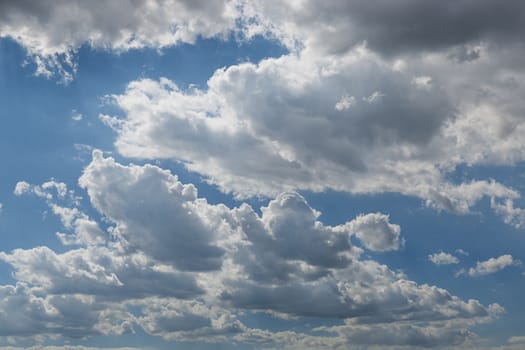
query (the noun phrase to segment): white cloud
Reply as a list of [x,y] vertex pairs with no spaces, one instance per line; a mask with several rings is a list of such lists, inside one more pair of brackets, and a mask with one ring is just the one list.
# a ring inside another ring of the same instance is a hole
[[493,197],[491,200],[491,206],[495,211],[495,212],[503,217],[504,222],[513,226],[517,229],[522,228],[525,224],[525,209],[519,208],[514,208],[514,202],[510,199],[505,200],[504,203],[498,203]]
[[[214,205],[199,197],[195,186],[182,183],[168,171],[152,165],[122,165],[96,151],[79,181],[86,190],[93,206],[103,216],[112,239],[93,242],[82,238],[80,226],[99,225],[79,209],[78,202],[70,201],[72,206],[62,206],[56,203],[77,197],[66,188],[58,193],[66,193],[63,197],[51,195],[60,186],[58,182],[49,182],[44,186],[27,185],[27,189],[43,191],[41,196],[61,219],[65,229],[74,232],[58,236],[62,242],[81,246],[59,254],[44,246],[0,253],[0,259],[13,266],[15,279],[26,287],[27,298],[35,295],[58,310],[90,308],[89,319],[59,332],[48,328],[55,320],[54,308],[41,309],[43,316],[34,315],[28,311],[19,312],[24,328],[6,328],[6,335],[25,333],[33,335],[86,336],[90,334],[120,334],[140,325],[147,333],[169,339],[219,341],[231,340],[280,347],[314,344],[325,347],[362,343],[370,332],[380,330],[386,335],[407,330],[409,337],[380,338],[371,342],[377,345],[394,344],[448,344],[465,342],[473,325],[492,320],[502,308],[497,305],[485,306],[475,300],[464,301],[443,289],[410,281],[405,275],[375,261],[361,258],[362,249],[352,246],[349,236],[355,233],[369,249],[381,251],[400,248],[400,226],[390,223],[387,215],[378,213],[363,215],[339,226],[329,226],[318,221],[320,213],[312,208],[303,197],[294,192],[281,193],[258,213],[246,203],[232,209],[220,204]],[[290,332],[272,332],[248,327],[239,320],[239,315],[261,312],[284,318],[309,316],[344,321],[349,327],[326,329],[328,335]],[[39,316],[44,322],[25,325],[27,319]]]
[[[125,113],[125,119],[102,116],[118,133],[117,148],[124,156],[142,158],[173,158],[184,161],[190,170],[198,172],[225,191],[244,197],[260,194],[274,196],[283,191],[302,189],[318,191],[330,189],[359,193],[396,192],[423,198],[429,206],[465,214],[484,196],[506,200],[519,198],[519,193],[498,183],[483,179],[462,184],[449,183],[446,176],[458,166],[485,164],[510,165],[525,159],[522,135],[525,124],[521,118],[523,81],[517,58],[523,56],[520,47],[512,44],[522,26],[514,11],[509,4],[497,6],[485,0],[474,7],[465,1],[451,18],[448,4],[425,6],[410,0],[395,8],[387,3],[372,7],[351,1],[306,1],[299,6],[294,3],[237,1],[196,3],[181,1],[160,4],[143,0],[133,6],[127,2],[97,6],[76,2],[65,2],[58,6],[24,6],[17,2],[3,2],[2,36],[12,36],[40,58],[48,57],[49,65],[60,66],[60,57],[74,66],[70,52],[86,42],[95,47],[120,51],[141,47],[161,48],[181,42],[193,42],[197,36],[220,37],[241,30],[247,38],[259,33],[279,39],[293,52],[278,59],[263,60],[259,65],[241,64],[219,70],[210,78],[207,91],[191,89],[185,93],[167,79],[156,82],[144,80],[131,83],[126,93],[116,96],[115,101]],[[436,26],[420,19],[428,17],[461,34],[467,28],[457,23],[470,23],[472,10],[485,21],[477,21],[461,36],[436,31]],[[419,29],[411,35],[399,35],[405,28],[407,21]],[[126,17],[116,16],[115,12],[132,14]],[[520,9],[519,1],[511,4]],[[68,20],[74,14],[77,21]]]
[[83,114],[75,110],[72,110],[71,114],[71,118],[72,120],[77,122],[82,120],[83,118]]
[[457,264],[461,261],[455,256],[451,254],[443,252],[438,252],[440,253],[436,253],[428,255],[428,259],[434,264],[439,266],[440,265],[444,265]]
[[341,97],[341,98],[335,105],[335,109],[339,111],[341,111],[349,109],[356,104],[356,100],[355,97],[346,95],[345,95]]
[[495,273],[504,269],[504,268],[518,264],[520,264],[520,260],[516,260],[510,255],[506,254],[496,258],[491,258],[485,261],[477,262],[476,266],[468,270],[468,275],[475,277],[487,275]]
[[[113,119],[111,124],[118,134],[116,147],[123,156],[143,158],[172,158],[183,160],[188,168],[203,175],[226,192],[232,192],[241,197],[263,194],[273,196],[282,191],[297,189],[320,191],[328,188],[356,193],[397,192],[425,199],[427,205],[460,213],[468,213],[471,207],[485,196],[512,199],[520,197],[518,192],[492,180],[474,180],[458,184],[447,182],[444,177],[458,165],[473,157],[480,150],[460,144],[465,137],[450,126],[464,120],[453,114],[453,102],[440,90],[419,90],[411,83],[412,75],[396,71],[374,54],[365,50],[357,50],[340,57],[287,56],[262,61],[258,64],[241,64],[218,71],[208,80],[208,91],[195,90],[184,92],[166,78],[159,81],[145,80],[131,82],[124,94],[113,96],[114,102],[125,113],[124,118]],[[350,109],[339,111],[334,108],[342,92],[373,103],[357,103]],[[473,131],[459,128],[467,136]]]
[[30,191],[30,189],[31,185],[27,182],[23,181],[19,181],[15,186],[14,193],[17,196],[19,196]]
[[348,225],[350,231],[355,234],[357,238],[362,241],[366,248],[375,251],[382,251],[397,250],[403,245],[403,241],[400,237],[401,230],[399,225],[389,223],[389,216],[381,213],[372,213],[374,214],[361,215],[351,221]]
[[122,334],[130,331],[129,324],[130,314],[120,312],[118,304],[107,305],[101,304],[95,305],[91,299],[76,295],[57,295],[38,296],[24,283],[17,283],[16,286],[0,286],[0,306],[3,311],[0,315],[0,336],[30,337],[36,335],[53,336],[60,335],[73,338],[78,338],[98,334],[102,334],[96,327],[100,313],[104,312],[109,316],[113,312],[121,313],[127,318],[111,329],[108,329],[108,333],[117,334]]
[[[132,325],[139,325],[148,333],[170,339],[235,339],[248,342],[306,348],[347,347],[351,344],[400,347],[459,346],[473,339],[472,326],[492,320],[503,309],[497,305],[483,306],[478,300],[463,301],[443,289],[410,281],[406,276],[372,260],[364,260],[348,238],[353,234],[372,251],[396,250],[403,246],[399,226],[390,222],[387,214],[365,214],[336,227],[319,222],[319,215],[295,189],[360,193],[395,192],[421,198],[427,206],[466,214],[484,197],[491,197],[491,206],[509,225],[522,226],[523,209],[513,207],[521,193],[491,179],[468,179],[461,183],[449,181],[458,165],[513,165],[525,159],[524,142],[522,48],[512,43],[523,39],[522,3],[515,0],[503,5],[488,1],[426,4],[413,0],[393,5],[387,0],[371,5],[357,1],[250,2],[226,1],[124,1],[104,2],[59,1],[51,6],[44,2],[4,1],[0,3],[0,37],[8,36],[25,47],[37,66],[36,73],[48,77],[58,73],[68,82],[76,70],[75,52],[82,45],[122,52],[133,48],[161,48],[202,38],[223,37],[240,30],[248,37],[261,33],[285,43],[292,54],[254,64],[237,64],[214,72],[205,91],[192,88],[184,92],[169,79],[135,81],[112,99],[124,114],[123,118],[103,115],[99,118],[117,132],[117,149],[122,155],[141,159],[175,158],[226,192],[235,193],[239,198],[260,195],[275,197],[258,213],[246,203],[234,209],[199,198],[195,186],[183,184],[170,172],[154,166],[122,165],[96,151],[79,182],[103,220],[102,225],[80,210],[78,198],[62,183],[53,180],[38,186],[19,181],[13,194],[31,193],[44,199],[69,233],[57,233],[62,244],[79,246],[58,254],[45,246],[0,253],[0,258],[13,266],[18,285],[0,287],[0,308],[15,316],[11,320],[0,314],[0,334],[83,337],[93,334],[119,334],[131,331]],[[238,320],[239,313],[265,312],[280,318],[310,316],[345,322],[340,326],[321,328],[323,336],[249,329]],[[479,262],[466,273],[472,276],[486,275],[518,263],[511,255]],[[458,258],[443,252],[428,256],[435,264],[454,263]],[[132,306],[138,317],[127,311]]]
[[235,28],[235,22],[238,17],[238,1],[163,1],[153,1],[149,0],[133,1],[126,0],[117,2],[105,0],[96,4],[89,2],[60,0],[52,3],[42,1],[37,4],[29,4],[19,1],[3,1],[0,6],[0,37],[10,37],[24,46],[37,65],[37,74],[49,77],[58,73],[65,82],[71,81],[76,70],[75,52],[85,43],[95,48],[114,50],[118,52],[145,47],[157,49],[174,45],[181,42],[192,43],[200,36],[206,38],[226,35]]
[[[37,66],[37,74],[49,77],[58,72],[67,81],[72,79],[76,68],[75,51],[84,44],[97,48],[113,50],[118,52],[145,47],[158,49],[182,42],[192,43],[199,37],[225,37],[233,33],[249,38],[259,34],[279,40],[292,51],[314,53],[320,56],[342,54],[360,45],[365,45],[387,57],[398,55],[450,49],[447,58],[458,63],[475,61],[481,57],[480,44],[509,43],[521,39],[518,35],[524,28],[519,14],[522,4],[518,1],[495,5],[490,1],[481,1],[474,5],[466,1],[455,7],[452,17],[449,2],[429,5],[423,5],[414,0],[407,1],[394,7],[388,2],[382,1],[374,6],[364,5],[357,1],[334,0],[329,3],[317,0],[285,3],[274,0],[261,2],[248,0],[178,1],[158,0],[123,1],[116,3],[106,0],[96,5],[80,1],[41,2],[37,5],[13,0],[1,2],[0,37],[11,37],[25,47]],[[448,28],[444,32],[436,28]]]

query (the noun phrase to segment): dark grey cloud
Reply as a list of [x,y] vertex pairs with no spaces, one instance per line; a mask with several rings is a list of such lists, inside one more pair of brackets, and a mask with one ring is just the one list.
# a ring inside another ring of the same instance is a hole
[[[338,0],[329,2],[314,0],[304,1],[299,7],[289,3],[284,5],[279,1],[268,1],[261,4],[253,4],[253,14],[274,31],[276,35],[292,45],[294,38],[304,44],[307,49],[314,48],[333,54],[341,54],[355,46],[366,42],[367,46],[373,50],[388,55],[401,55],[454,48],[461,50],[466,44],[490,43],[495,45],[523,43],[523,34],[525,30],[525,6],[518,0],[493,1],[487,0],[449,0],[434,2],[411,0],[391,1],[383,0],[371,2]],[[473,52],[465,58],[472,59],[477,55]]]

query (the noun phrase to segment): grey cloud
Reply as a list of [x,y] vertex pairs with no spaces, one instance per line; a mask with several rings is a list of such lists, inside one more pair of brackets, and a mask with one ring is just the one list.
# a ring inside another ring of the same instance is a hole
[[342,319],[349,318],[361,323],[378,323],[400,321],[425,321],[445,320],[451,317],[472,318],[488,316],[488,310],[477,301],[471,299],[467,304],[445,290],[427,285],[419,285],[396,274],[385,266],[372,261],[355,261],[346,268],[336,271],[331,275],[312,281],[299,281],[277,284],[256,284],[252,282],[239,281],[232,283],[233,291],[224,293],[221,297],[237,307],[250,309],[271,311],[299,316],[325,317]]
[[269,1],[253,4],[252,14],[266,24],[265,29],[273,30],[276,36],[293,47],[294,39],[304,44],[307,49],[322,50],[329,53],[343,53],[354,46],[364,42],[372,49],[388,55],[414,53],[452,48],[461,48],[462,45],[486,41],[496,44],[522,42],[524,29],[524,4],[518,0],[501,1],[503,2],[464,0],[457,1],[423,2],[415,0],[363,2],[359,1],[327,1],[309,0],[298,7],[288,3],[283,10],[281,1]]
[[375,251],[380,251],[397,250],[402,246],[403,241],[400,237],[400,226],[389,222],[389,216],[381,213],[370,213],[372,214],[362,215],[351,221],[348,225],[349,230],[356,235],[357,238],[362,241],[366,248]]
[[104,248],[77,249],[58,254],[46,247],[39,247],[27,250],[16,249],[10,254],[0,253],[0,258],[14,267],[17,280],[25,282],[35,286],[50,294],[81,294],[98,296],[110,300],[123,300],[157,295],[184,298],[196,297],[204,292],[197,284],[193,276],[181,273],[156,271],[146,257],[134,256],[119,256],[117,252]]
[[167,300],[150,300],[148,304],[143,308],[142,315],[137,321],[149,334],[158,335],[170,340],[176,339],[181,340],[192,340],[219,341],[245,332],[249,329],[244,325],[228,310],[219,308],[215,306],[211,306],[196,300],[188,301],[184,301],[169,299]]
[[237,1],[173,1],[131,0],[86,2],[82,1],[45,0],[36,2],[26,1],[1,1],[0,6],[0,37],[10,37],[26,48],[29,54],[37,65],[36,74],[49,77],[58,74],[66,83],[73,79],[76,69],[74,54],[82,45],[87,44],[94,48],[108,49],[118,51],[149,47],[158,49],[182,42],[192,43],[199,37],[208,37],[224,36],[235,28],[235,20],[238,16],[236,5]]
[[[219,341],[230,340],[272,346],[276,344],[313,346],[346,346],[352,343],[362,343],[366,334],[385,325],[392,325],[383,332],[390,335],[406,328],[409,336],[393,338],[389,344],[436,344],[439,333],[459,343],[474,325],[491,320],[502,308],[498,305],[483,306],[478,300],[463,301],[444,289],[410,281],[406,276],[372,260],[361,260],[361,249],[353,247],[349,239],[353,228],[368,247],[379,251],[397,248],[401,244],[399,226],[390,223],[386,214],[369,214],[337,226],[328,226],[319,221],[319,214],[296,192],[282,193],[256,213],[247,203],[232,209],[222,205],[213,205],[198,197],[195,186],[182,184],[169,171],[150,165],[122,165],[96,151],[79,181],[86,190],[94,207],[113,225],[110,230],[116,241],[95,245],[79,241],[84,247],[58,254],[45,247],[1,253],[0,258],[13,266],[16,280],[28,286],[25,295],[41,306],[21,311],[20,319],[44,320],[24,328],[7,329],[6,334],[55,334],[72,337],[94,334],[119,334],[130,331],[135,324],[148,333],[168,339]],[[319,317],[348,324],[349,329],[327,328],[328,336],[313,335],[290,332],[272,332],[249,328],[239,320],[239,314],[269,313],[277,317]],[[200,270],[186,269],[185,259],[203,259],[201,246],[213,246],[222,251],[212,269]],[[72,217],[83,215],[77,207],[55,210],[68,230],[76,230]],[[179,257],[179,235],[197,239],[185,246],[186,252]],[[60,332],[46,328],[50,322],[66,322],[78,317]],[[48,198],[45,192],[40,196],[52,206],[56,198]],[[145,219],[142,213],[151,213],[160,208],[164,210]],[[176,230],[162,231],[168,226],[186,229],[181,233]],[[58,321],[54,318],[53,308],[61,310]],[[386,340],[378,337],[372,344],[385,344]],[[162,254],[165,250],[173,252],[168,259]],[[29,189],[53,186],[20,186]],[[84,320],[78,315],[85,312],[87,316]]]
[[76,63],[72,53],[84,44],[97,48],[119,51],[145,47],[158,49],[182,42],[192,43],[199,37],[226,37],[233,32],[249,38],[259,34],[278,39],[291,50],[314,53],[318,55],[331,54],[340,55],[365,42],[370,49],[383,54],[403,56],[426,51],[446,51],[453,60],[464,63],[480,58],[480,51],[469,49],[471,45],[486,43],[499,47],[523,42],[525,8],[520,0],[508,0],[495,3],[489,0],[476,1],[472,0],[425,2],[414,0],[404,0],[394,3],[384,0],[372,3],[338,0],[331,1],[307,0],[299,6],[279,0],[263,1],[172,1],[132,0],[88,2],[62,1],[3,1],[0,6],[0,37],[11,37],[26,48],[37,64],[37,74],[51,76],[58,72],[67,81],[73,79]]
[[[356,50],[343,57],[330,56],[320,59],[306,55],[299,58],[293,55],[261,61],[258,65],[243,64],[217,71],[208,83],[208,90],[183,92],[172,82],[166,79],[158,81],[144,80],[132,82],[124,94],[112,97],[125,114],[123,118],[104,117],[118,134],[116,146],[120,153],[128,157],[151,158],[172,158],[183,160],[188,168],[205,176],[224,191],[243,197],[263,194],[273,196],[283,191],[298,189],[321,191],[328,188],[356,193],[398,192],[423,198],[428,206],[464,214],[484,196],[503,198],[518,198],[517,192],[497,182],[482,180],[453,185],[444,178],[457,164],[479,162],[493,151],[495,160],[498,146],[505,155],[507,149],[519,150],[521,146],[516,134],[516,139],[500,138],[488,129],[473,127],[469,119],[471,114],[457,115],[441,79],[423,87],[414,82],[415,74],[399,71],[368,51]],[[346,109],[335,109],[342,97],[353,96],[355,104]],[[483,142],[482,148],[468,147],[464,140],[473,145]],[[516,160],[524,157],[516,152]]]
[[87,190],[94,207],[117,225],[113,233],[123,239],[128,249],[139,249],[161,261],[173,263],[179,270],[202,271],[219,269],[222,262],[223,249],[215,243],[218,233],[212,222],[207,222],[198,210],[199,205],[205,205],[203,198],[198,200],[194,185],[182,185],[175,176],[157,167],[148,165],[144,167],[132,166],[126,167],[116,163],[110,158],[103,158],[100,152],[94,152],[94,159],[86,169],[79,181],[80,185]]
[[124,317],[116,322],[111,329],[106,329],[107,333],[122,334],[130,331],[130,315],[119,311],[117,305],[94,304],[88,299],[78,296],[65,295],[59,296],[35,296],[25,283],[17,283],[17,286],[0,286],[1,304],[2,313],[0,317],[0,335],[6,336],[27,337],[38,335],[55,336],[59,335],[70,338],[79,338],[102,333],[97,327],[99,316],[104,312],[108,316],[115,312]]
[[[453,116],[448,104],[437,91],[418,90],[411,82],[412,78],[391,70],[372,55],[356,53],[343,59],[298,59],[292,56],[265,61],[258,65],[244,64],[218,72],[208,81],[208,92],[183,93],[170,81],[163,79],[159,82],[144,80],[131,83],[125,94],[114,96],[115,103],[126,113],[125,117],[113,123],[118,133],[116,145],[120,153],[129,157],[164,158],[176,158],[186,161],[189,169],[205,175],[225,191],[232,191],[242,196],[257,194],[276,194],[282,191],[297,188],[320,190],[326,188],[343,189],[359,192],[361,179],[375,173],[395,172],[395,161],[400,160],[397,148],[404,147],[416,153],[434,138],[443,124]],[[341,95],[354,95],[360,102],[349,110],[339,111],[334,108]],[[382,162],[387,154],[393,159],[392,167]],[[372,100],[369,96],[381,96]]]
[[349,232],[342,226],[334,227],[326,226],[316,220],[318,215],[308,204],[303,197],[295,193],[283,193],[269,203],[267,207],[261,208],[263,214],[260,218],[251,208],[245,205],[236,210],[234,216],[239,222],[247,239],[252,244],[240,246],[235,256],[236,261],[240,263],[248,274],[255,280],[287,280],[297,276],[309,278],[318,278],[322,275],[327,273],[327,268],[341,268],[347,266],[355,252],[352,251],[349,241]]

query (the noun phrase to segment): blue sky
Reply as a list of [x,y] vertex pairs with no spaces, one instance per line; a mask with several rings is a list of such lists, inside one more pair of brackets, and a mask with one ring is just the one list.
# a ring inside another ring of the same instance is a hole
[[454,349],[517,350],[525,345],[524,267],[525,187],[525,145],[523,40],[525,8],[521,2],[445,1],[433,4],[410,0],[392,2],[324,1],[109,1],[91,2],[54,0],[41,2],[5,1],[0,4],[0,204],[0,349],[296,349]]

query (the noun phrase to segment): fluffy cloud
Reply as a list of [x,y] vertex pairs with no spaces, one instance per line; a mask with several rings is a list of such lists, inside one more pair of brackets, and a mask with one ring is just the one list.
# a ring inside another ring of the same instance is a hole
[[398,250],[403,243],[403,241],[400,237],[400,226],[389,222],[389,216],[381,213],[372,213],[374,214],[360,215],[349,223],[349,229],[362,241],[366,248],[375,251],[379,251]]
[[[218,37],[237,30],[247,37],[260,34],[279,39],[293,53],[274,60],[263,60],[259,65],[241,64],[216,72],[209,81],[207,90],[182,91],[168,79],[157,82],[146,80],[131,83],[125,94],[115,96],[116,103],[125,113],[125,118],[118,120],[102,116],[118,133],[117,148],[124,156],[144,158],[173,158],[184,161],[188,168],[205,176],[224,190],[244,197],[259,194],[274,196],[283,191],[302,189],[318,191],[328,188],[356,193],[397,192],[422,198],[432,207],[465,213],[484,196],[500,198],[511,204],[520,194],[500,184],[484,179],[458,184],[445,180],[457,165],[497,164],[510,165],[525,159],[521,94],[524,88],[519,57],[523,55],[519,33],[523,28],[519,1],[496,5],[489,1],[475,2],[468,0],[430,5],[408,0],[394,6],[385,1],[370,7],[354,1],[334,1],[329,4],[314,0],[298,3],[235,1],[197,3],[181,1],[163,2],[144,1],[94,6],[73,2],[52,6],[45,3],[30,7],[23,2],[4,2],[0,34],[14,37],[41,61],[58,53],[67,53],[86,42],[93,46],[119,51],[143,47],[160,48],[182,42],[193,42],[197,36]],[[124,20],[114,21],[116,11],[133,14]],[[511,223],[520,222],[496,208]]]
[[140,250],[160,261],[172,263],[180,270],[201,271],[220,269],[224,249],[218,246],[218,241],[227,238],[221,227],[228,224],[225,221],[227,208],[223,206],[208,206],[204,199],[197,199],[197,192],[195,186],[181,184],[174,175],[157,167],[147,165],[143,167],[135,166],[125,167],[115,163],[112,158],[104,158],[98,150],[94,155],[94,160],[85,170],[78,184],[86,188],[93,206],[116,224],[111,234],[120,237],[129,251]]
[[356,1],[333,0],[328,4],[319,0],[310,0],[301,2],[220,0],[209,1],[163,0],[159,1],[147,0],[134,1],[124,0],[117,3],[106,1],[95,5],[77,1],[42,1],[36,4],[25,1],[3,1],[0,7],[0,37],[10,37],[25,47],[37,65],[37,74],[51,76],[57,71],[67,80],[71,80],[76,66],[74,52],[83,45],[118,51],[148,47],[157,49],[183,42],[193,43],[197,37],[225,37],[232,33],[239,33],[248,38],[258,34],[277,39],[293,51],[315,52],[319,55],[344,53],[356,46],[364,43],[373,50],[388,56],[429,51],[446,50],[450,59],[460,62],[477,60],[481,55],[479,42],[497,46],[522,41],[523,22],[522,4],[516,0],[495,4],[490,1],[447,1],[436,4],[423,4],[414,0],[405,0],[394,5],[385,0],[370,6]]
[[[55,336],[59,335],[71,338],[79,338],[97,334],[122,334],[130,331],[132,316],[116,304],[110,304],[94,303],[92,299],[77,295],[58,295],[38,296],[24,283],[17,283],[16,286],[0,286],[1,306],[3,311],[0,316],[0,336],[29,337],[41,335]],[[105,328],[99,328],[99,319],[111,320],[111,316],[115,314],[119,316],[116,323],[107,322]]]
[[0,37],[9,37],[21,44],[33,58],[37,65],[37,74],[48,76],[58,73],[67,81],[72,80],[76,65],[74,54],[82,45],[87,44],[94,48],[108,49],[122,52],[127,50],[147,47],[157,49],[183,42],[192,43],[200,36],[205,38],[226,35],[235,28],[235,22],[238,17],[238,1],[154,1],[150,0],[132,1],[127,0],[115,2],[107,1],[88,3],[81,1],[64,1],[41,1],[36,4],[29,1],[3,1],[0,5]]
[[440,253],[436,253],[428,255],[428,259],[434,264],[439,266],[440,265],[444,265],[457,264],[459,263],[459,259],[455,256],[451,254],[443,252],[438,252]]
[[[183,90],[167,79],[132,81],[125,93],[113,96],[115,103],[125,113],[123,118],[101,116],[118,134],[116,148],[124,156],[142,158],[171,158],[182,160],[189,169],[205,176],[224,191],[244,197],[262,194],[274,196],[283,191],[302,189],[321,191],[328,188],[356,193],[397,192],[422,198],[428,206],[465,214],[485,196],[511,203],[521,194],[488,178],[457,183],[448,180],[458,165],[512,165],[525,159],[522,135],[525,125],[522,116],[522,66],[517,58],[523,54],[514,31],[522,27],[517,3],[495,4],[484,1],[476,4],[466,1],[430,5],[408,0],[396,5],[368,6],[352,1],[324,3],[315,1],[285,4],[279,2],[243,3],[241,17],[250,19],[243,28],[249,36],[261,33],[276,37],[288,46],[292,54],[254,64],[239,64],[218,71],[209,79],[207,90]],[[518,207],[510,214],[494,206],[507,222],[517,225]],[[407,34],[406,22],[414,24]],[[447,33],[436,28],[454,28]],[[342,36],[333,33],[353,33]]]
[[507,254],[496,258],[491,258],[485,261],[477,262],[476,266],[468,270],[468,275],[476,277],[481,276],[492,274],[502,270],[509,266],[515,265],[520,263],[520,260],[515,260],[512,256]]
[[513,226],[517,229],[522,228],[525,224],[525,209],[519,208],[514,207],[514,204],[512,200],[508,199],[501,203],[500,203],[494,199],[491,199],[491,207],[499,214],[503,217],[504,222]]
[[[150,334],[170,339],[219,341],[227,339],[280,348],[345,348],[350,345],[399,347],[459,346],[475,338],[471,327],[489,321],[503,311],[498,304],[486,306],[475,300],[464,301],[441,288],[418,283],[376,261],[365,259],[349,238],[354,234],[366,249],[379,252],[399,249],[403,244],[400,227],[382,213],[365,214],[338,226],[323,225],[318,214],[296,190],[332,190],[359,193],[395,192],[421,198],[427,206],[466,214],[484,197],[490,197],[493,210],[516,228],[522,225],[523,209],[514,207],[520,192],[488,178],[453,181],[457,165],[512,165],[525,160],[523,104],[523,5],[516,0],[498,4],[488,1],[459,0],[429,4],[408,0],[393,4],[385,0],[373,5],[357,1],[164,1],[68,2],[3,1],[0,5],[0,37],[9,37],[24,46],[37,65],[37,74],[48,76],[58,73],[68,82],[75,72],[75,51],[83,45],[120,52],[140,48],[161,48],[206,37],[226,37],[234,31],[248,37],[259,34],[278,39],[291,53],[278,58],[234,65],[214,72],[205,90],[190,88],[185,91],[168,79],[133,81],[124,92],[111,97],[124,116],[100,116],[117,134],[116,149],[125,157],[147,159],[167,158],[179,160],[222,190],[243,197],[262,195],[274,198],[259,213],[246,203],[234,208],[207,203],[192,184],[182,184],[170,172],[151,165],[121,165],[97,151],[78,182],[103,220],[99,223],[80,210],[78,198],[61,183],[53,180],[38,186],[18,182],[14,195],[31,193],[44,199],[67,231],[56,235],[68,250],[59,254],[45,246],[0,253],[0,259],[12,265],[17,285],[1,287],[1,335],[40,335],[82,337],[94,334],[122,334],[137,324]],[[339,324],[311,330],[307,334],[246,328],[238,318],[261,312],[280,318],[315,317]],[[466,273],[472,276],[486,275],[517,263],[512,256],[506,255],[480,262]],[[442,252],[428,256],[436,264],[458,262],[456,257]]]
[[[232,209],[221,204],[213,205],[199,197],[194,186],[180,183],[169,171],[150,165],[123,165],[97,151],[78,182],[86,189],[93,206],[105,219],[111,239],[95,243],[81,238],[76,221],[94,222],[76,206],[79,202],[69,201],[72,206],[59,206],[60,196],[76,198],[75,194],[56,181],[40,185],[17,185],[26,193],[36,193],[48,203],[70,234],[59,235],[63,243],[71,243],[67,238],[82,246],[58,254],[45,246],[0,253],[0,259],[13,266],[15,279],[25,288],[26,299],[36,295],[59,310],[91,308],[90,319],[73,331],[66,327],[60,333],[46,328],[55,322],[55,308],[35,308],[46,314],[34,316],[31,310],[22,312],[20,317],[45,318],[42,323],[26,325],[27,329],[6,331],[6,335],[28,334],[82,336],[104,332],[118,334],[132,330],[133,325],[141,326],[147,333],[169,339],[219,341],[234,339],[240,342],[281,346],[317,344],[326,347],[361,342],[378,327],[386,334],[410,328],[414,338],[401,338],[394,344],[434,344],[440,335],[451,335],[442,344],[460,343],[468,338],[471,326],[494,318],[502,309],[497,304],[485,306],[475,300],[463,301],[442,288],[419,284],[375,261],[361,258],[362,249],[352,246],[350,236],[354,234],[370,249],[380,251],[398,248],[401,243],[399,226],[390,223],[387,215],[377,213],[364,215],[338,226],[328,226],[318,220],[320,213],[313,209],[302,196],[294,192],[281,193],[257,214],[247,203]],[[263,312],[282,318],[309,316],[347,323],[347,328],[327,328],[328,336],[291,332],[271,332],[248,327],[239,320],[239,314]],[[376,339],[375,344],[392,344],[385,339]],[[196,261],[194,265],[187,265],[188,260]],[[16,287],[5,286],[9,291]],[[221,253],[208,255],[209,251]]]
[[193,276],[167,269],[163,269],[144,256],[139,255],[121,256],[116,251],[105,248],[90,247],[89,249],[77,249],[58,254],[46,247],[37,247],[27,250],[17,249],[9,254],[0,253],[0,259],[12,265],[15,270],[14,276],[20,281],[36,286],[47,293],[58,294],[82,294],[102,297],[106,299],[121,300],[152,296],[171,296],[181,298],[196,297],[205,293],[197,284]]
[[[489,134],[480,136],[478,126],[468,127],[463,116],[454,111],[455,107],[443,88],[420,89],[412,83],[412,74],[399,71],[369,51],[357,49],[341,57],[284,56],[280,58],[264,60],[258,64],[242,64],[218,71],[208,80],[208,91],[193,90],[183,91],[166,78],[159,81],[143,80],[130,83],[125,94],[113,96],[114,102],[125,114],[123,118],[101,117],[118,132],[116,146],[119,152],[127,157],[150,158],[172,158],[183,160],[188,169],[204,175],[225,192],[232,192],[242,197],[260,194],[275,195],[283,190],[302,189],[320,191],[328,188],[356,193],[397,192],[423,198],[429,206],[466,214],[483,196],[513,200],[521,196],[518,192],[492,180],[479,180],[456,184],[448,182],[445,177],[457,164],[490,162],[497,155],[493,145],[519,150],[522,143],[516,138],[511,145],[506,138]],[[472,148],[462,144],[466,138],[472,138],[475,131],[476,139],[469,140],[470,145],[492,137],[492,147]],[[355,98],[351,108],[334,108],[349,94]],[[515,152],[516,158],[510,163],[524,156]]]

